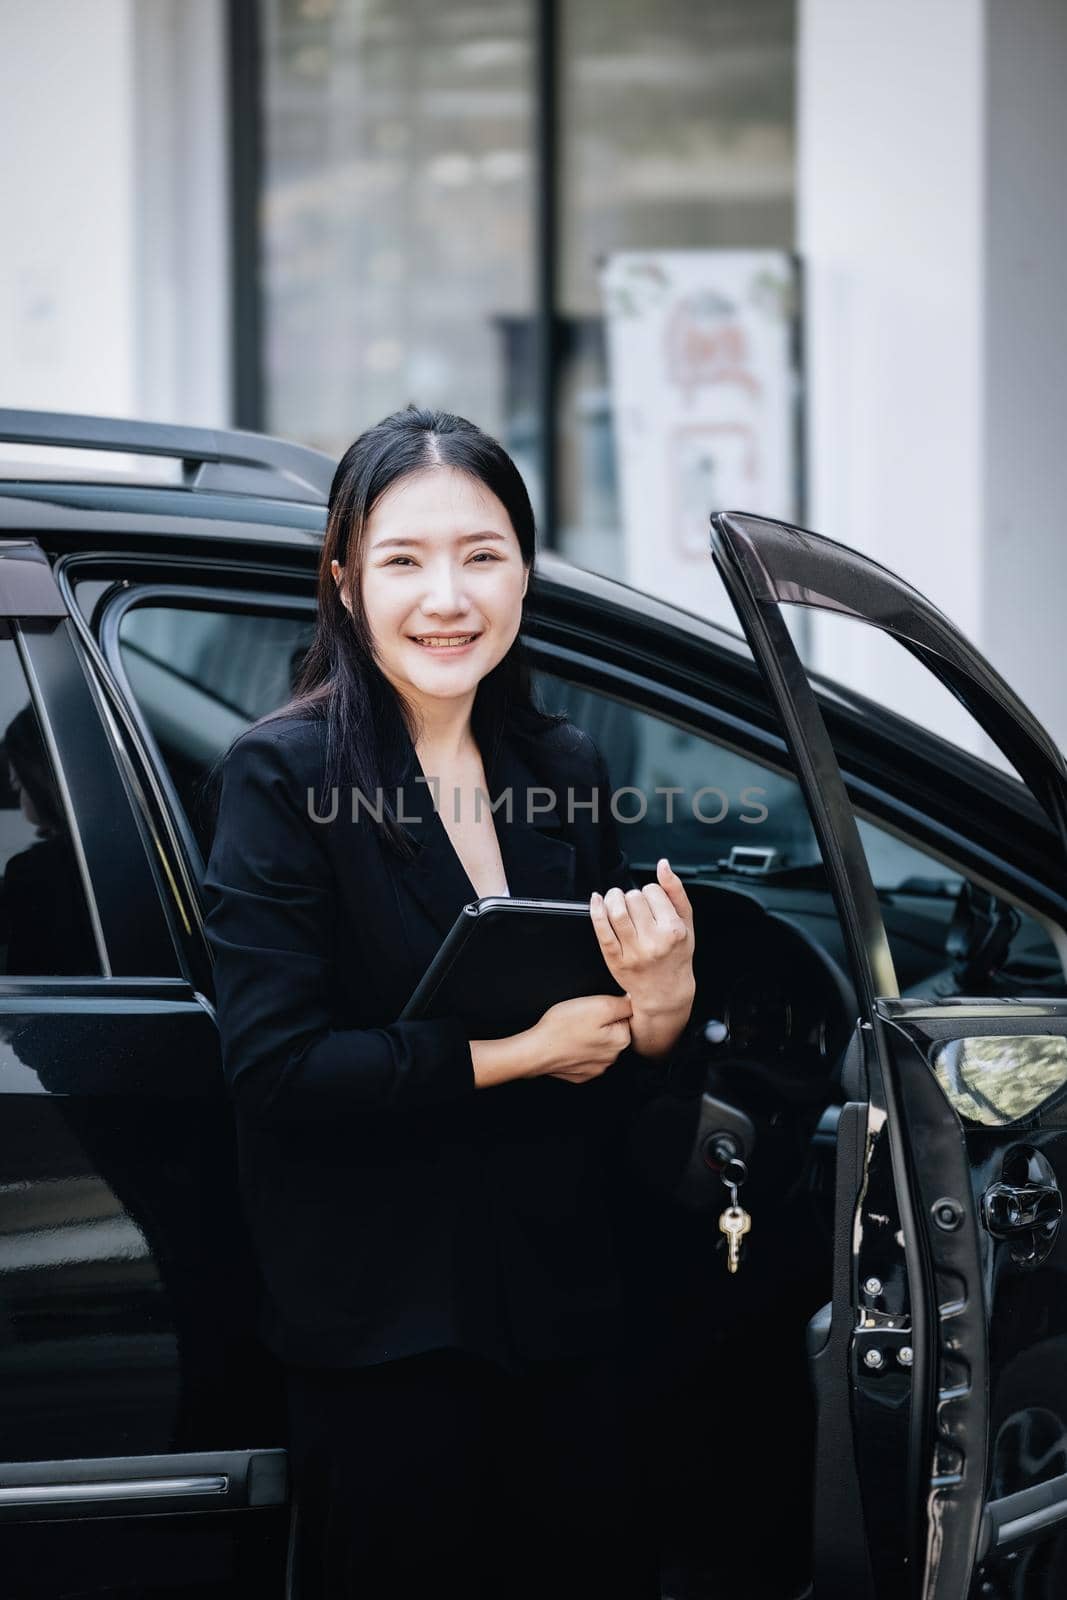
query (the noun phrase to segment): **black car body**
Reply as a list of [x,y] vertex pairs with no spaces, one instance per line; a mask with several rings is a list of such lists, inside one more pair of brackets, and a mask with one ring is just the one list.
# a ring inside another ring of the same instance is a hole
[[[686,880],[696,917],[698,1006],[709,1021],[706,1080],[678,1111],[692,1149],[678,1188],[633,1202],[634,1370],[654,1405],[665,1596],[842,1597],[1049,1597],[1067,1593],[1067,1290],[1060,1216],[1067,1171],[1067,778],[1062,757],[1025,707],[942,615],[891,573],[844,547],[764,518],[713,515],[709,550],[741,620],[741,635],[545,554],[526,600],[526,636],[546,705],[567,709],[603,750],[614,786],[658,799],[621,837],[640,882],[665,852]],[[0,842],[7,961],[0,982],[0,1589],[5,1596],[284,1595],[291,1538],[280,1377],[255,1338],[256,1273],[242,1219],[197,889],[211,837],[200,781],[235,732],[285,699],[310,634],[331,461],[314,452],[248,435],[9,411],[0,415],[0,440],[114,450],[181,463],[171,484],[67,472],[0,482],[0,648],[4,656]],[[786,604],[853,618],[896,638],[968,710],[1017,770],[1014,778],[868,700],[805,671],[784,618]],[[726,1197],[720,1165],[732,1148],[750,1164],[742,1199],[755,1219],[740,1272],[727,1275],[717,1219]]]

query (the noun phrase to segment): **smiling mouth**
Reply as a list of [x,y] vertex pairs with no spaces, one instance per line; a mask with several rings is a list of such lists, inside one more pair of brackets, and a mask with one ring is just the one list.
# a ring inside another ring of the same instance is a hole
[[462,647],[480,637],[480,633],[473,634],[430,636],[410,636],[416,644],[428,649],[446,649]]

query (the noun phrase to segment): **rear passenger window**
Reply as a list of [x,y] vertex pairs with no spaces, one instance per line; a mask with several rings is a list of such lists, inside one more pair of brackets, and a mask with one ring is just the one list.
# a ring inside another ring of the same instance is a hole
[[314,633],[314,614],[310,608],[305,616],[284,616],[265,611],[243,611],[148,603],[130,608],[121,619],[118,634],[122,668],[204,855],[209,849],[212,818],[203,793],[203,780],[216,759],[254,720],[287,702]]
[[14,976],[99,975],[101,966],[81,876],[56,778],[14,640],[0,637],[0,928],[0,972]]

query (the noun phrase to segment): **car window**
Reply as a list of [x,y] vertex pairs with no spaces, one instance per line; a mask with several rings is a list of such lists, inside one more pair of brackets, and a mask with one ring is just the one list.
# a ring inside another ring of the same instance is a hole
[[[794,624],[794,637],[802,641],[806,666],[830,677],[836,687],[868,694],[886,708],[1015,777],[1020,776],[1008,758],[980,727],[964,703],[921,662],[904,648],[898,639],[859,617],[786,604],[782,608],[783,617]],[[802,615],[806,625],[802,630],[798,621]]]
[[268,612],[194,606],[144,604],[133,607],[123,615],[119,629],[119,647],[123,671],[203,852],[208,853],[210,821],[201,808],[203,778],[215,760],[250,723],[286,702],[313,634],[313,616],[283,616]]
[[60,791],[14,640],[0,637],[0,925],[0,972],[14,976],[99,975],[101,965],[80,871]]
[[[947,937],[963,975],[963,993],[988,993],[987,976],[991,970],[1009,982],[996,985],[994,992],[1062,991],[1064,967],[1054,948],[1053,937],[1065,948],[1065,933],[966,877],[955,892],[938,883],[939,868],[916,866],[902,886],[893,867],[900,845],[868,826],[861,834],[875,886],[880,890],[906,889],[911,894],[955,894]],[[1030,789],[1022,772],[979,723],[963,695],[951,691],[926,664],[911,653],[897,637],[864,618],[811,607],[808,652],[845,692],[877,682],[879,699],[920,728],[928,729],[998,768],[1023,789]],[[795,620],[803,608],[783,604],[782,616]],[[888,903],[896,910],[904,895],[896,893]],[[827,727],[832,742],[836,734],[832,723]],[[1040,806],[1041,797],[1030,790],[1031,796]]]
[[615,814],[626,854],[652,866],[659,855],[667,855],[677,868],[703,869],[727,866],[732,850],[743,863],[778,867],[819,864],[821,854],[797,782],[753,762],[749,755],[742,755],[645,711],[610,700],[597,691],[567,683],[549,673],[537,673],[538,684],[546,709],[566,709],[572,720],[590,734],[605,759],[616,795]]
[[125,667],[143,708],[164,716],[169,709],[183,728],[188,721],[184,707],[195,703],[208,719],[202,735],[215,744],[235,721],[243,725],[281,704],[288,697],[295,674],[312,638],[313,620],[261,613],[145,604],[130,609],[121,621],[120,642]]
[[[540,669],[533,674],[540,700],[549,709],[562,709],[592,736],[609,766],[621,843],[634,866],[652,874],[658,856],[667,855],[677,869],[757,885],[766,904],[802,919],[845,960],[835,913],[829,900],[818,844],[797,781],[748,755],[603,693]],[[216,758],[244,728],[288,699],[314,630],[313,612],[284,615],[272,610],[174,603],[140,603],[124,613],[118,635],[122,667],[205,859],[210,850],[211,812],[203,803],[203,779]],[[902,988],[911,993],[949,991],[953,941],[959,946],[968,917],[980,929],[988,912],[978,887],[906,839],[861,818],[858,825],[874,880],[883,897],[883,913]],[[1029,982],[1062,981],[1062,968],[1042,924],[1018,909],[1008,957]],[[974,900],[960,904],[965,889]]]
[[[754,885],[766,905],[804,921],[845,962],[844,948],[823,873],[821,854],[797,781],[703,735],[678,727],[651,713],[541,670],[534,675],[542,704],[549,710],[563,710],[591,736],[605,758],[611,780],[620,840],[632,866],[652,876],[658,856],[666,855],[675,868]],[[910,841],[860,817],[858,827],[874,882],[879,889],[884,919],[902,990],[912,994],[956,993],[969,942],[989,934],[999,917],[1003,923],[1004,950],[1000,970],[1032,985],[1062,985],[1063,968],[1044,924],[1021,908],[1004,906],[983,888]],[[998,992],[968,971],[969,992]],[[824,896],[821,914],[812,894]]]

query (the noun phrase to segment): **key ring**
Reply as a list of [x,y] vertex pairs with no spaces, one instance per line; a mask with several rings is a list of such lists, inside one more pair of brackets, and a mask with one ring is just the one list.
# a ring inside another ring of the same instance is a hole
[[730,1193],[732,1207],[739,1207],[738,1193],[748,1174],[746,1164],[739,1156],[730,1158],[724,1165],[720,1174],[721,1180]]

